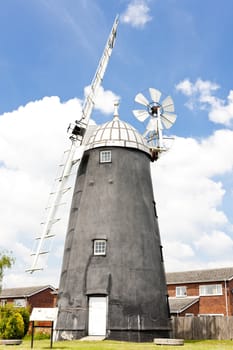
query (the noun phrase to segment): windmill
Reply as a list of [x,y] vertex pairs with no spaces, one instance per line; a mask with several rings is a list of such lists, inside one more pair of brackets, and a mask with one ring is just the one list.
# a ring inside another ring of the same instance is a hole
[[[136,112],[136,116],[143,120],[150,116],[153,121],[149,122],[144,137],[133,127],[119,118],[119,104],[115,103],[113,119],[92,129],[87,125],[94,103],[96,91],[102,80],[115,40],[118,18],[116,18],[91,87],[90,93],[85,102],[81,119],[68,127],[72,144],[61,179],[61,185],[54,206],[58,205],[58,200],[64,191],[66,182],[74,162],[78,164],[65,242],[63,259],[58,292],[58,317],[56,325],[57,339],[79,339],[86,336],[100,336],[104,338],[133,341],[150,341],[157,337],[169,337],[170,331],[168,299],[165,276],[163,254],[158,223],[158,219],[151,178],[150,164],[154,159],[153,150],[159,153],[163,151],[162,125],[168,126],[174,122],[173,105],[169,106],[171,99],[166,99],[160,104],[160,93],[154,89],[150,89],[152,103],[139,93],[135,100],[147,107],[147,111]],[[42,236],[42,242],[50,233],[50,226],[54,220],[55,207],[50,217],[47,228]],[[154,133],[158,142],[157,148],[151,147],[149,138],[154,138]],[[78,145],[81,155],[77,158],[75,154]],[[36,256],[42,254],[40,248]],[[34,263],[32,271],[37,269]]]
[[[143,122],[150,117],[149,121],[146,127],[146,130],[143,137],[146,137],[149,144],[153,145],[153,149],[160,153],[167,150],[164,144],[163,129],[169,129],[174,123],[176,119],[176,115],[174,113],[174,104],[172,98],[168,95],[161,103],[160,100],[162,93],[158,90],[154,88],[149,88],[150,101],[142,93],[138,93],[135,97],[135,101],[147,108],[137,110],[133,110],[133,114],[139,121]],[[154,139],[156,141],[155,146],[153,142]]]

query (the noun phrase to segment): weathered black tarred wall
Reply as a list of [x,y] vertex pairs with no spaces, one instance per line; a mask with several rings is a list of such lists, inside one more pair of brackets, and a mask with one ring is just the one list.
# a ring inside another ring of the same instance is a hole
[[[169,337],[169,316],[167,300],[167,293],[160,237],[156,214],[150,171],[150,160],[148,155],[138,150],[116,147],[91,149],[85,153],[80,166],[75,186],[64,253],[58,298],[59,314],[57,325],[58,330],[72,333],[73,337],[78,338],[87,334],[88,318],[88,295],[108,295],[108,309],[107,332],[109,338],[144,341],[153,339],[153,337]],[[93,256],[93,239],[107,239],[107,256]],[[112,149],[112,163],[99,164],[99,151],[107,149]]]

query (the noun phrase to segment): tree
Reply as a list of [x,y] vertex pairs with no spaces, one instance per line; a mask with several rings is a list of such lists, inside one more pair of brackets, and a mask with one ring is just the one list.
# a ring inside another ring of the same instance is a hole
[[1,253],[0,251],[0,292],[1,290],[1,284],[4,274],[4,270],[7,268],[11,268],[15,261],[15,260],[10,253],[6,251],[2,251]]

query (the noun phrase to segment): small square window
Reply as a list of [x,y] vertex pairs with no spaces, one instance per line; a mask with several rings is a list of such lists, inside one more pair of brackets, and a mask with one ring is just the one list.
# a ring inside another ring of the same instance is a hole
[[110,163],[111,161],[111,150],[107,150],[105,151],[101,151],[100,154],[100,163]]
[[176,297],[186,297],[187,295],[186,286],[180,286],[176,287]]
[[94,240],[94,255],[106,255],[106,240]]

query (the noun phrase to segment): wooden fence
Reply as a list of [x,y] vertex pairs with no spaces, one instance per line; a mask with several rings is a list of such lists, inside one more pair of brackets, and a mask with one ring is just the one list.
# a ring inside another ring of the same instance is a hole
[[216,316],[199,316],[201,317],[193,316],[185,317],[172,317],[172,338],[181,338],[186,340],[211,339],[216,339],[220,340],[229,339],[233,340],[233,316],[228,317]]

